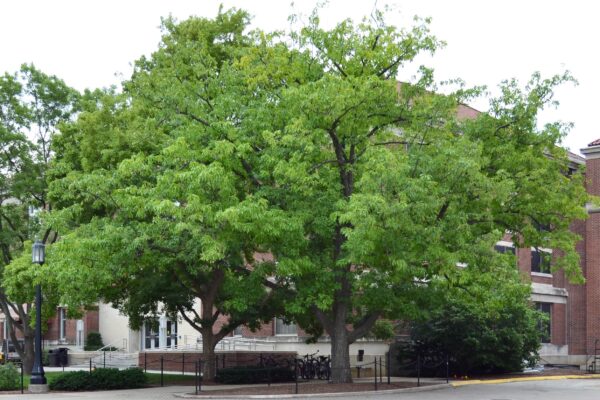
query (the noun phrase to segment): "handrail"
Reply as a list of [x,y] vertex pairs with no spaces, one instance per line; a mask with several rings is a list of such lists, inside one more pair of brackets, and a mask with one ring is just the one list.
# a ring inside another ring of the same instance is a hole
[[[94,351],[100,353],[104,351],[107,351],[106,349],[110,349],[111,350],[107,350],[112,353],[112,352],[116,350],[112,350],[113,348],[117,348],[117,350],[115,351],[121,350],[125,351],[128,347],[128,345],[127,347],[128,342],[127,338],[123,338],[118,340],[104,346]],[[123,341],[122,342],[123,347],[119,348],[115,346],[119,341]]]
[[[227,337],[219,341],[215,347],[215,350],[224,351],[248,350],[247,351],[271,350],[275,349],[276,342],[265,340],[261,340],[254,338],[231,337]],[[188,339],[188,335],[183,335],[183,343],[174,344],[156,347],[149,349],[145,349],[145,351],[171,351],[194,350],[202,350],[203,341],[201,336],[196,336],[191,344]]]

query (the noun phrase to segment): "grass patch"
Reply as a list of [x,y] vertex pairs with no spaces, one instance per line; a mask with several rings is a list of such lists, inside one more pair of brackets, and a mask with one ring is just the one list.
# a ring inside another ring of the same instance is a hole
[[[55,379],[59,376],[63,374],[63,372],[61,371],[54,371],[50,372],[45,372],[45,376],[47,380],[48,383]],[[24,389],[28,389],[31,377],[28,375],[24,375],[23,377],[23,381]]]
[[[170,374],[163,374],[163,381],[165,385],[188,385],[193,386],[195,383],[195,377],[192,375]],[[160,373],[145,373],[147,380],[147,384],[150,386],[156,386],[160,385]],[[51,372],[45,372],[45,374],[48,384],[55,379],[64,373],[61,371],[53,371]],[[24,377],[24,389],[27,390],[29,385],[30,380],[30,376],[26,375]]]

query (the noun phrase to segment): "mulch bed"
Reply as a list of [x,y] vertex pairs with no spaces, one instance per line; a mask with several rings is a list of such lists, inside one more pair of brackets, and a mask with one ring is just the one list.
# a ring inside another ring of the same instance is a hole
[[[298,394],[340,393],[347,392],[359,392],[374,391],[374,383],[354,383],[342,384],[320,383],[302,383],[298,385]],[[203,391],[198,394],[200,395],[268,395],[295,394],[295,384],[279,384],[268,387],[246,387],[234,389]],[[394,382],[388,385],[385,381],[384,383],[378,383],[378,390],[382,391],[387,390],[416,387],[416,383],[406,382]],[[421,387],[428,384],[421,383]]]

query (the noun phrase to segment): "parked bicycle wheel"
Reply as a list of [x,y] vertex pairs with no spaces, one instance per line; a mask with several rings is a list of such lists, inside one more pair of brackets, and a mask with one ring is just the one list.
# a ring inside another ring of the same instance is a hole
[[325,380],[329,380],[329,379],[331,375],[330,358],[329,357],[321,356],[320,358],[319,356],[317,375],[318,379]]

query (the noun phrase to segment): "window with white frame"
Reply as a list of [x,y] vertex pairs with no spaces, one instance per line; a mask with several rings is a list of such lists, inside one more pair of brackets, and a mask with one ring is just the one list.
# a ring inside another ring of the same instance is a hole
[[531,249],[531,272],[540,273],[551,274],[551,261],[552,255],[550,251],[539,249]]
[[284,319],[279,318],[275,318],[275,335],[297,335],[297,328],[296,324],[292,323],[286,323]]
[[66,309],[61,307],[58,312],[59,318],[59,340],[63,343],[66,339],[66,324],[67,320],[66,313]]
[[536,302],[535,306],[537,310],[545,315],[545,319],[539,322],[539,329],[541,333],[541,343],[551,343],[552,327],[552,303]]
[[515,255],[515,247],[503,243],[499,243],[494,246],[495,251],[499,253],[506,254],[510,254]]

